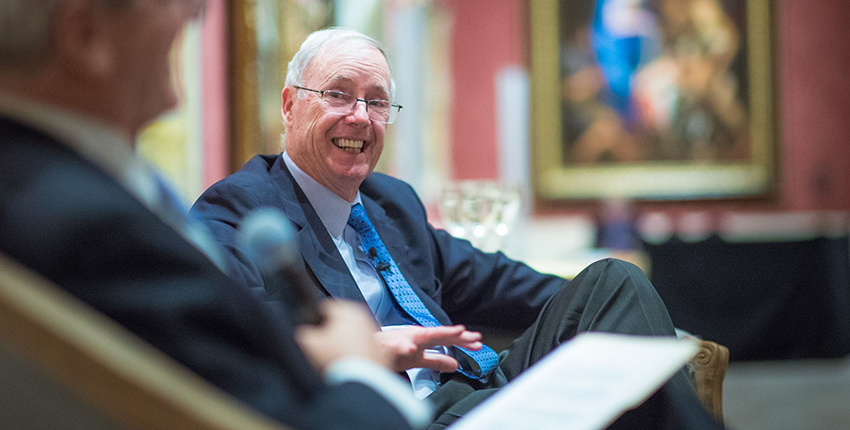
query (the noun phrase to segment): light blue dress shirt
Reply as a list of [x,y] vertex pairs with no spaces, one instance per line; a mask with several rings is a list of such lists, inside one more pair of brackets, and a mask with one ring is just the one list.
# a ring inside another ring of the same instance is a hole
[[[362,203],[360,192],[357,193],[353,202],[349,202],[329,190],[300,169],[285,151],[282,155],[286,166],[325,226],[356,283],[376,319],[385,331],[401,328],[398,322],[407,320],[396,306],[390,292],[377,272],[371,264],[361,245],[358,233],[347,223],[352,205]],[[432,393],[439,384],[439,372],[428,369],[414,368],[407,371],[416,397],[421,399]],[[445,348],[430,351],[444,353]]]

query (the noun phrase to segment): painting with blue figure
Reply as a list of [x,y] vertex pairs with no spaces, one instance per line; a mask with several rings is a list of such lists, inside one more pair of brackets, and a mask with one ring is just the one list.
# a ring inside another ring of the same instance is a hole
[[607,84],[606,101],[626,122],[636,119],[632,93],[632,82],[639,67],[647,63],[659,55],[661,43],[656,25],[655,15],[645,8],[645,0],[597,0],[595,7],[591,30],[591,41],[600,70]]
[[749,158],[748,124],[746,100],[742,91],[746,86],[745,50],[741,41],[745,15],[740,12],[745,3],[740,0],[580,0],[560,2],[562,131],[565,148],[562,162],[579,164],[634,163],[650,161],[711,160],[745,160]]

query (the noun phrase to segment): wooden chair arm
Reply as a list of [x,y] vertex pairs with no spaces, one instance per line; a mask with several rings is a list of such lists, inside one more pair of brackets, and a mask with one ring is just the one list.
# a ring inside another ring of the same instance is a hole
[[724,346],[708,340],[701,340],[698,352],[692,361],[694,382],[694,387],[698,397],[708,410],[718,421],[723,422],[723,405],[722,398],[723,382],[729,362],[729,350]]
[[175,429],[208,430],[248,429],[253,430],[287,430],[283,426],[260,414],[214,386],[78,299],[10,258],[0,254],[0,354],[8,354],[11,362],[27,363],[32,369],[66,390],[90,411],[99,414],[94,421],[118,424],[117,428],[141,430]]

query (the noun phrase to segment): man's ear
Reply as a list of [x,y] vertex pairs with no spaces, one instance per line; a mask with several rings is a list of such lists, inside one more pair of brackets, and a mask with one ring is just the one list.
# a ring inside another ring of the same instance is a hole
[[110,31],[109,17],[104,16],[108,11],[96,1],[81,0],[77,1],[64,2],[59,8],[56,18],[56,33],[53,35],[56,57],[68,67],[91,78],[105,77],[113,71],[117,60],[113,37]]
[[281,118],[284,125],[288,128],[289,125],[292,119],[292,108],[295,101],[295,97],[297,97],[298,91],[290,86],[285,86],[282,91],[281,96]]

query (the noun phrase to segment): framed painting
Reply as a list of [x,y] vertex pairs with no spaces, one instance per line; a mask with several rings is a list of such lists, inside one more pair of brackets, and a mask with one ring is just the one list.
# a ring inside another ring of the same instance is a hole
[[533,177],[536,197],[543,202],[621,198],[640,200],[684,200],[763,197],[775,192],[776,182],[770,4],[768,0],[531,0],[530,9],[532,80],[532,135]]
[[231,170],[235,171],[245,162],[258,153],[268,154],[280,152],[280,140],[283,129],[280,117],[280,97],[286,74],[287,63],[299,48],[304,39],[312,32],[333,23],[334,5],[333,0],[233,0],[230,4],[230,30],[233,37],[230,53],[231,60],[230,67],[231,84],[230,98],[232,110],[231,149],[230,159]]

